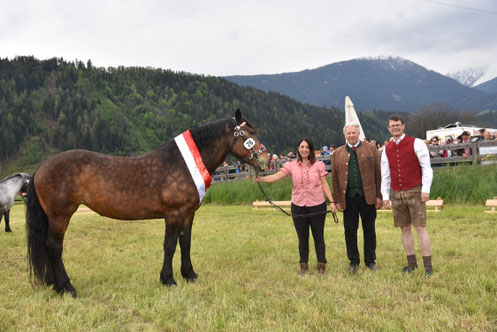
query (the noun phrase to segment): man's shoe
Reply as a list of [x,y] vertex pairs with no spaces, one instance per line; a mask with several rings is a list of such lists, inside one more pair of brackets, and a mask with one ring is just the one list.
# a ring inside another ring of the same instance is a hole
[[355,274],[357,270],[358,265],[356,264],[350,264],[348,271],[351,274]]
[[412,267],[411,266],[407,266],[403,268],[402,273],[405,274],[407,273],[408,274],[412,273],[417,267],[416,266]]
[[428,267],[426,268],[425,269],[425,275],[426,277],[430,277],[431,276],[433,272],[433,268],[432,267]]
[[372,271],[377,271],[378,269],[375,264],[376,263],[371,263],[367,265],[367,268],[371,270]]

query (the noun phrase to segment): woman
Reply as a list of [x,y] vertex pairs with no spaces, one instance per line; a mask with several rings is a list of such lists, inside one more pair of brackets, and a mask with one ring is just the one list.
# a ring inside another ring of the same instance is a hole
[[[443,150],[431,150],[430,153],[430,158],[441,157],[443,157]],[[435,146],[435,145],[438,146],[439,144],[439,140],[438,136],[433,136],[430,141],[430,144],[428,145]]]
[[[291,210],[294,224],[299,240],[300,268],[301,268],[300,275],[305,275],[309,269],[308,265],[309,249],[309,226],[311,229],[314,240],[316,253],[318,262],[317,269],[319,275],[323,275],[325,271],[326,261],[325,255],[324,226],[327,208],[324,194],[332,204],[334,204],[329,185],[326,179],[327,174],[324,163],[316,160],[313,143],[308,139],[303,139],[298,145],[297,159],[286,163],[277,173],[264,177],[257,176],[253,179],[257,182],[273,183],[287,176],[291,176],[293,185]],[[304,216],[309,214],[313,215]]]

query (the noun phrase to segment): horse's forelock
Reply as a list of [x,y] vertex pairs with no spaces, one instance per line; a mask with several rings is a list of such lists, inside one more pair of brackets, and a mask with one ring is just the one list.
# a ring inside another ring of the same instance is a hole
[[251,128],[257,133],[257,131],[253,125],[246,120],[244,119],[245,122],[247,126],[249,126]]

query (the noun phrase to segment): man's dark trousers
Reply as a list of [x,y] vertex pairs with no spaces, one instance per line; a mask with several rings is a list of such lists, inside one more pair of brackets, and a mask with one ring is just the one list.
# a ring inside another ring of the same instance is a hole
[[377,213],[375,205],[368,205],[365,200],[365,198],[357,194],[354,198],[346,197],[346,208],[344,212],[344,219],[345,237],[347,249],[347,254],[350,264],[360,265],[360,258],[357,243],[357,233],[359,221],[359,216],[361,217],[364,236],[364,259],[366,266],[372,263],[375,263],[376,257],[375,253],[376,245],[375,220]]

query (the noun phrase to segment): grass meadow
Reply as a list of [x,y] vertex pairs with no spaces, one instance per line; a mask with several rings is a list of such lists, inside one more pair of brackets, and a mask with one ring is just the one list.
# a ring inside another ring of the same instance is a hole
[[[421,268],[411,275],[402,275],[401,270],[406,261],[399,230],[394,228],[391,212],[380,212],[377,221],[377,263],[379,270],[374,273],[361,266],[356,275],[348,275],[342,220],[336,225],[328,215],[325,230],[328,263],[325,277],[317,277],[315,255],[311,250],[310,264],[311,274],[299,277],[297,239],[291,218],[275,210],[253,211],[249,205],[225,206],[209,204],[199,208],[194,223],[192,241],[192,260],[199,279],[194,283],[187,283],[181,278],[179,246],[174,259],[174,274],[179,286],[167,288],[158,281],[163,258],[164,224],[162,220],[118,221],[95,215],[74,215],[66,234],[64,256],[67,271],[79,295],[77,299],[58,295],[50,289],[29,283],[26,255],[24,205],[14,205],[11,214],[12,233],[0,232],[0,331],[255,331],[316,331],[341,330],[420,331],[497,330],[497,214],[484,213],[484,206],[448,206],[440,213],[430,212],[428,221],[435,274],[427,280]],[[419,247],[416,243],[418,263],[422,262]],[[360,229],[358,246],[362,249],[362,233]]]

